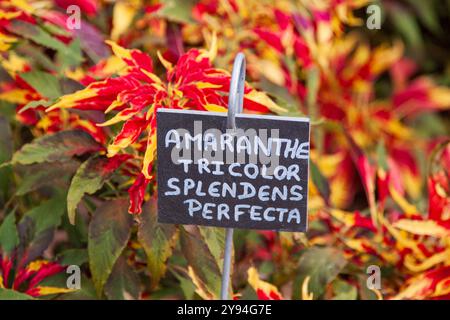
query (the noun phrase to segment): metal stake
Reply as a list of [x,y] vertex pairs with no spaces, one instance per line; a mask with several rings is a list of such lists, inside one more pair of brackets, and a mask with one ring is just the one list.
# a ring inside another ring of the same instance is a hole
[[[245,77],[245,72],[246,68],[245,63],[245,57],[243,53],[238,53],[234,61],[229,91],[228,114],[227,125],[229,129],[236,129],[235,115],[242,112],[243,108]],[[226,231],[225,245],[223,269],[222,278],[221,291],[220,300],[228,300],[231,264],[233,241],[233,228],[228,228]]]

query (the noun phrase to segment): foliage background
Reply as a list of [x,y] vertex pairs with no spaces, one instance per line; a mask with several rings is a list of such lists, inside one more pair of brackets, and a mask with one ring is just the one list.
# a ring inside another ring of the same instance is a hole
[[[312,118],[309,230],[306,234],[236,230],[232,283],[234,299],[446,299],[450,297],[450,121],[449,117],[450,97],[449,29],[450,1],[393,0],[377,1],[352,0],[270,1],[255,0],[119,1],[81,0],[31,1],[13,0],[0,2],[0,299],[217,299],[223,258],[224,229],[157,224],[155,166],[155,110],[160,107],[226,111],[230,68],[236,52],[245,52],[248,63],[244,112],[299,116],[306,115]],[[75,264],[82,268],[81,290],[67,289],[66,266]],[[367,7],[373,3],[382,10],[381,30],[367,29]],[[380,266],[382,278],[380,289],[367,289],[367,266]],[[71,4],[80,8],[80,28],[69,28],[77,16]]]

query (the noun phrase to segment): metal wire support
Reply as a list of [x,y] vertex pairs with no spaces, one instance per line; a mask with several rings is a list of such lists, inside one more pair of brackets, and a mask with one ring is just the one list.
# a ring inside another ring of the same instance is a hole
[[[236,129],[236,124],[235,117],[237,113],[241,113],[243,109],[244,90],[246,65],[245,62],[245,57],[243,53],[238,53],[234,61],[231,80],[230,84],[228,106],[228,112],[227,125],[229,129]],[[226,231],[225,246],[223,267],[221,289],[221,294],[220,296],[221,300],[229,300],[228,292],[229,293],[230,274],[232,256],[233,238],[233,228],[228,228]]]
[[244,90],[245,84],[245,76],[246,68],[245,57],[243,53],[238,53],[234,61],[229,91],[228,110],[228,117],[227,122],[228,128],[232,129],[236,129],[235,115],[243,111]]

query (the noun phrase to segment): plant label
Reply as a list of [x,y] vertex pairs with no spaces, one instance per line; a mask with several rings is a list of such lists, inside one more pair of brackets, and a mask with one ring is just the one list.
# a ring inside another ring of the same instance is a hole
[[190,224],[234,228],[275,230],[304,232],[307,228],[307,208],[310,122],[308,118],[298,118],[241,114],[236,114],[236,129],[227,129],[227,114],[223,113],[166,109],[159,109],[157,113],[158,222],[176,224]]

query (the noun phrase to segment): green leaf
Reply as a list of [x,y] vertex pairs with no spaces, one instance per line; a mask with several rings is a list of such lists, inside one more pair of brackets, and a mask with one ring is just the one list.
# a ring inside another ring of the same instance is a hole
[[435,34],[441,33],[442,29],[439,23],[438,11],[438,7],[435,1],[430,0],[426,1],[420,0],[407,0],[416,9],[415,11],[417,15],[421,21],[429,30]]
[[330,196],[330,187],[328,181],[323,175],[320,171],[317,165],[312,161],[310,161],[310,165],[311,177],[314,184],[318,189],[319,192],[325,200],[326,201],[328,201]]
[[7,119],[8,121],[13,122],[16,118],[16,104],[4,100],[0,100],[0,116],[1,116]]
[[110,277],[105,285],[105,293],[109,300],[136,300],[140,298],[140,280],[138,276],[133,269],[129,266],[125,257],[121,256],[117,261],[114,266],[113,270]]
[[26,110],[33,109],[43,106],[43,107],[47,107],[53,104],[54,103],[53,100],[49,100],[42,99],[38,100],[34,100],[29,102],[18,111],[20,113],[22,113],[26,111]]
[[94,286],[90,278],[86,277],[83,273],[81,276],[81,289],[76,291],[67,293],[62,295],[58,297],[58,300],[96,300],[97,298]]
[[26,216],[21,219],[17,227],[19,234],[20,242],[17,248],[17,253],[19,257],[26,254],[25,259],[25,263],[30,262],[42,256],[44,252],[48,248],[54,237],[54,228],[49,228],[39,233],[35,233],[35,223],[30,217]]
[[344,281],[340,280],[335,280],[333,283],[333,289],[336,294],[333,298],[333,300],[356,300],[357,298],[358,293],[357,288]]
[[34,299],[33,297],[23,293],[10,289],[0,288],[0,300],[30,300]]
[[358,285],[359,291],[358,289],[359,294],[359,298],[362,300],[378,300],[377,294],[375,292],[368,288],[367,283],[367,275],[363,274],[361,274],[357,276],[358,281]]
[[209,295],[216,298],[220,296],[221,284],[221,274],[219,265],[208,247],[205,243],[197,227],[193,227],[189,232],[185,228],[181,228],[180,236],[181,240],[181,249],[190,267],[192,268],[199,280],[201,280]]
[[68,67],[78,67],[81,63],[83,60],[83,55],[82,53],[80,39],[76,38],[66,47],[66,51],[62,52],[58,52],[58,61],[60,61],[61,69],[63,70],[67,68]]
[[342,252],[337,249],[330,247],[312,247],[307,249],[300,258],[299,263],[298,275],[294,283],[294,296],[298,298],[300,297],[300,289],[306,277],[310,277],[308,292],[312,292],[315,299],[321,297],[325,290],[327,285],[333,281],[345,266],[347,262]]
[[53,197],[39,205],[34,207],[30,210],[25,213],[22,219],[31,218],[34,223],[34,235],[37,236],[41,233],[51,228],[55,228],[61,224],[61,218],[64,214],[66,205],[65,198],[64,194],[60,193],[60,194],[53,195]]
[[21,20],[13,20],[6,28],[11,32],[21,36],[22,37],[30,40],[38,44],[54,50],[62,50],[65,48],[65,44],[53,37],[43,29],[37,25]]
[[100,296],[104,285],[108,278],[116,261],[125,247],[129,239],[133,220],[132,216],[127,211],[128,201],[124,199],[117,199],[104,202],[95,212],[89,226],[88,249],[90,268],[94,284],[98,295]]
[[58,256],[58,260],[60,264],[65,265],[76,265],[80,266],[88,262],[88,253],[86,249],[69,249],[64,251]]
[[66,37],[70,37],[71,35],[72,34],[68,31],[56,25],[49,22],[44,21],[42,24],[42,28],[48,32],[53,35]]
[[195,295],[195,286],[191,280],[186,275],[186,277],[181,275],[173,270],[171,270],[171,273],[176,277],[180,284],[180,287],[186,300],[193,300]]
[[29,85],[35,89],[39,94],[47,98],[52,99],[57,99],[62,95],[62,91],[60,85],[59,79],[52,74],[36,70],[31,72],[23,73],[19,76]]
[[[8,120],[4,116],[0,115],[0,164],[10,160],[13,152],[13,138],[11,129]],[[9,196],[11,192],[11,186],[13,179],[13,175],[12,168],[8,167],[0,168],[0,206],[4,203]],[[2,107],[0,104],[0,110]]]
[[389,167],[387,161],[387,152],[384,145],[383,141],[381,140],[377,145],[376,153],[377,155],[377,160],[379,167],[386,171],[390,168]]
[[8,30],[13,33],[18,35],[23,38],[28,39],[38,44],[57,51],[59,56],[62,56],[64,61],[71,61],[78,62],[80,58],[80,54],[77,49],[76,44],[74,45],[72,44],[68,46],[66,44],[54,37],[44,29],[38,25],[34,24],[21,20],[13,20],[7,27]]
[[0,246],[5,253],[9,255],[15,248],[19,242],[19,238],[15,222],[15,212],[10,212],[6,217],[0,227]]
[[85,194],[92,194],[101,188],[105,182],[109,178],[121,162],[113,163],[111,164],[111,158],[101,157],[93,157],[84,162],[77,170],[71,182],[67,198],[67,205],[69,221],[73,225],[75,222],[76,209],[78,204]]
[[[307,90],[306,103],[308,114],[312,122],[318,122],[320,116],[319,107],[317,104],[317,100],[318,92],[320,84],[320,71],[318,67],[314,67],[307,71],[306,88]],[[314,142],[320,154],[323,148],[324,132],[322,127],[317,126],[313,132]]]
[[210,227],[206,227],[198,226],[199,230],[202,237],[205,243],[208,247],[216,262],[219,267],[221,273],[223,269],[223,261],[224,255],[226,228]]
[[157,220],[157,210],[156,199],[154,198],[144,204],[142,212],[140,216],[141,220],[138,227],[138,238],[147,256],[147,263],[150,274],[152,289],[156,288],[160,280],[164,275],[166,271],[166,264],[167,260],[172,254],[173,250],[178,238],[178,229],[173,224],[159,224]]
[[7,161],[11,158],[13,151],[13,141],[12,132],[9,123],[5,117],[1,116],[0,117],[0,163]]
[[189,23],[193,21],[192,14],[192,10],[197,1],[195,0],[162,0],[163,6],[159,12],[159,14],[171,21],[182,23]]
[[79,166],[80,165],[79,161],[72,159],[64,162],[55,162],[50,166],[46,163],[41,163],[24,166],[19,166],[16,170],[22,178],[15,192],[16,196],[22,196],[29,192],[37,190],[43,187],[48,187],[50,186],[58,190],[62,189],[67,190],[69,183],[69,178],[71,178]]
[[40,137],[25,145],[13,155],[12,162],[14,164],[24,164],[24,165],[36,163],[60,161],[66,161],[76,155],[81,155],[85,153],[97,151],[101,149],[101,145],[94,140],[88,133],[80,130],[72,130],[68,131],[63,131],[53,134]]
[[401,7],[393,7],[393,10],[391,10],[392,17],[392,21],[395,27],[403,37],[408,44],[413,48],[417,49],[421,49],[423,47],[423,43],[422,34],[416,19],[415,20],[415,15]]
[[306,104],[310,115],[314,121],[317,117],[318,112],[317,107],[318,109],[317,103],[316,105],[318,91],[320,84],[320,72],[317,67],[313,67],[308,71],[307,75],[306,84],[307,89]]
[[57,72],[61,70],[54,64],[53,58],[45,54],[46,48],[38,48],[33,44],[24,42],[19,44],[15,47],[15,51],[21,56],[26,56],[28,62],[36,68],[39,67],[39,69]]

